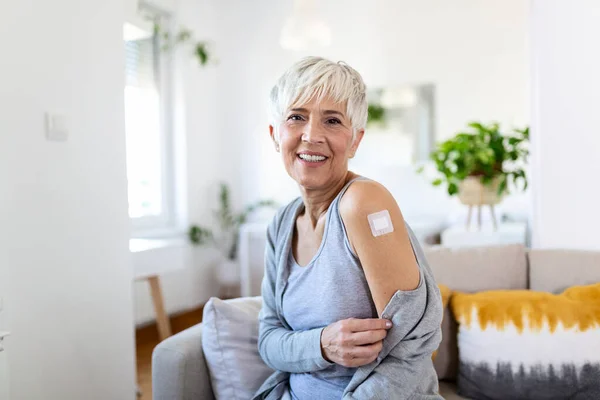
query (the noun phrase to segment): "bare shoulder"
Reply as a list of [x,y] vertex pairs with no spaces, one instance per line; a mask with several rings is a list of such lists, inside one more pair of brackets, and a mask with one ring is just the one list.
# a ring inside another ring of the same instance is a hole
[[385,186],[380,183],[373,180],[358,180],[351,184],[340,200],[339,210],[343,219],[360,217],[366,215],[386,209],[391,213],[393,211],[401,215],[399,207],[394,197]]

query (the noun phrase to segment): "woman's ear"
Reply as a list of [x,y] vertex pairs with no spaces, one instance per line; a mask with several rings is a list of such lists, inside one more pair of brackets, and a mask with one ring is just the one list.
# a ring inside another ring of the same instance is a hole
[[275,149],[278,153],[280,150],[279,144],[277,139],[275,136],[275,130],[273,126],[271,125],[269,125],[269,133],[272,140],[274,144],[275,148]]
[[351,146],[350,157],[352,159],[355,155],[359,145],[364,135],[364,129],[359,129],[361,130],[357,130],[354,136],[353,142]]

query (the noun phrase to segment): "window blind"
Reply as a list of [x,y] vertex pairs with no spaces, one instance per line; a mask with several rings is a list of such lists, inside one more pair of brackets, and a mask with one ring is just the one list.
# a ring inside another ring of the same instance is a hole
[[154,38],[150,38],[128,41],[125,42],[125,58],[126,80],[126,85],[141,88],[157,88],[157,75]]

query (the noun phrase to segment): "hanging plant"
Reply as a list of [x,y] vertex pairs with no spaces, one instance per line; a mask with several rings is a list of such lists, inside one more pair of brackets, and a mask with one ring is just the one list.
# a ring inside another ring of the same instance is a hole
[[192,50],[191,53],[194,58],[196,58],[201,66],[207,66],[211,61],[215,61],[209,49],[210,45],[208,41],[201,41],[194,38],[194,33],[189,29],[181,25],[176,33],[166,27],[163,26],[160,16],[147,14],[144,18],[151,22],[152,22],[154,34],[159,40],[161,50],[164,52],[169,52],[181,45],[190,46]]
[[154,33],[161,39],[161,49],[166,52],[173,50],[176,47],[182,45],[190,45],[193,49],[193,54],[197,59],[200,65],[204,66],[208,64],[210,60],[209,43],[206,41],[199,41],[194,38],[192,31],[184,27],[180,27],[178,32],[173,35],[169,30],[162,28],[158,21],[154,21]]

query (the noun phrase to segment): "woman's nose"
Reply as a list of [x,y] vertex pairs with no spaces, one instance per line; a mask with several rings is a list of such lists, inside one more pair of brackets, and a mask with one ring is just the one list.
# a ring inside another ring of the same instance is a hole
[[317,121],[310,120],[305,126],[303,131],[302,140],[311,143],[324,143],[324,131],[319,125]]

